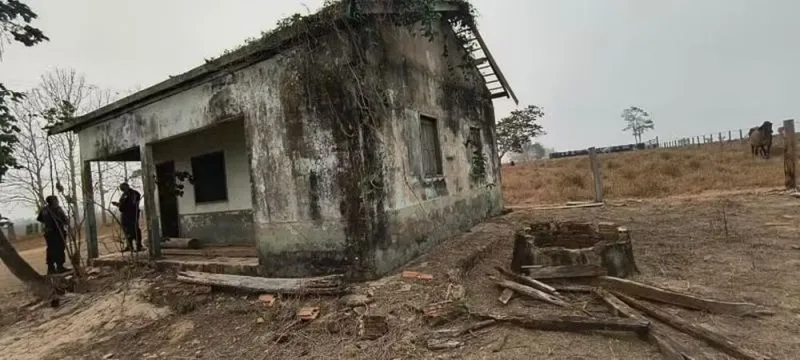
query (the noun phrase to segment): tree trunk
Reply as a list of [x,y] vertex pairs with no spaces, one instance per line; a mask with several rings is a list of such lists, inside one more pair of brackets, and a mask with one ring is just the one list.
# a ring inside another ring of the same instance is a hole
[[50,285],[47,279],[41,275],[26,262],[19,254],[4,234],[0,230],[0,258],[13,275],[17,277],[35,296],[41,300],[51,301],[57,299],[54,289]]

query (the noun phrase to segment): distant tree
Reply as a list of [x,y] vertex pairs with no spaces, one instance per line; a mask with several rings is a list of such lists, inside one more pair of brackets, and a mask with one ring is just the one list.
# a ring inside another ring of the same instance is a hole
[[512,111],[509,116],[501,119],[497,124],[496,129],[497,145],[500,159],[509,152],[523,152],[526,145],[529,145],[535,137],[545,134],[543,127],[536,122],[543,117],[544,113],[541,108],[535,105],[530,105],[523,109]]
[[623,131],[631,131],[637,144],[642,142],[641,137],[645,131],[654,129],[654,123],[649,114],[644,110],[636,106],[632,106],[624,110],[621,116],[627,124]]
[[546,154],[545,148],[538,142],[531,145],[530,149],[532,153],[536,159],[540,159],[544,158]]

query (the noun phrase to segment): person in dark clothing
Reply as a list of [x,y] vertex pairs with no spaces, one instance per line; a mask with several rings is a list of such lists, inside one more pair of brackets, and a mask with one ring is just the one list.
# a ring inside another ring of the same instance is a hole
[[44,235],[46,243],[46,254],[47,270],[48,274],[61,273],[67,272],[71,270],[63,266],[66,260],[65,252],[67,233],[67,229],[69,226],[69,219],[59,204],[58,198],[52,194],[45,199],[46,204],[39,212],[36,220],[44,224]]
[[141,230],[139,226],[139,213],[140,215],[139,205],[141,198],[141,194],[137,191],[133,189],[126,183],[122,183],[119,187],[122,193],[118,202],[111,203],[119,208],[121,216],[121,224],[127,241],[127,245],[122,252],[134,250],[134,239],[135,241],[135,251],[138,252],[143,250]]

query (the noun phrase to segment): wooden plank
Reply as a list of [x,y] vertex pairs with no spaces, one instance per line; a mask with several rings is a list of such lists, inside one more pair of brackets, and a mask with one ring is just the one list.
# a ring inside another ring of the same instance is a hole
[[690,309],[707,311],[712,313],[721,314],[731,314],[743,316],[757,316],[774,314],[774,312],[754,304],[741,302],[727,302],[700,298],[691,295],[683,294],[630,280],[607,276],[603,276],[595,280],[598,285],[617,292],[621,292],[630,296],[678,306]]
[[596,203],[603,203],[603,190],[601,170],[600,160],[599,159],[595,147],[590,147],[588,150],[589,154],[590,166],[594,180],[595,200]]
[[497,281],[497,285],[506,289],[510,289],[519,294],[527,296],[531,298],[562,307],[568,307],[569,305],[564,301],[558,297],[546,293],[531,287],[507,280]]
[[552,286],[559,292],[562,293],[592,293],[593,287],[588,285],[570,284],[557,284]]
[[522,205],[508,206],[508,208],[513,209],[518,209],[541,210],[556,210],[563,209],[584,208],[601,207],[605,205],[604,203],[599,203],[591,202],[589,203],[585,203],[577,205],[565,205],[543,206],[530,206]]
[[546,284],[527,276],[517,274],[499,267],[495,267],[496,270],[502,274],[517,282],[531,287],[553,295],[559,295],[556,289]]
[[537,267],[528,265],[530,266],[522,266],[523,269],[527,269],[528,274],[531,278],[538,279],[572,278],[587,277],[594,277],[606,275],[606,270],[598,265],[573,265],[553,266]]
[[201,243],[199,239],[193,238],[163,238],[161,245],[162,249],[198,249],[201,247]]
[[794,120],[790,119],[791,120],[784,120],[783,124],[784,130],[784,161],[785,183],[786,190],[794,190],[797,188],[796,167],[796,152],[795,148],[796,142],[794,124]]
[[267,278],[235,275],[217,274],[189,271],[178,273],[177,280],[183,282],[194,284],[220,287],[233,288],[243,291],[259,293],[284,294],[340,294],[344,292],[343,275],[333,275],[320,277],[300,278]]
[[605,318],[574,316],[541,316],[529,314],[517,314],[513,315],[497,314],[478,314],[478,316],[489,319],[493,319],[500,322],[507,322],[519,326],[531,329],[551,331],[558,331],[579,332],[596,330],[609,331],[629,331],[641,334],[646,334],[650,328],[650,322],[635,319],[619,318]]
[[[652,328],[648,334],[648,341],[657,347],[665,360],[682,360],[697,359],[697,355],[691,355],[689,351],[679,342],[672,338],[661,328],[656,324],[652,324]],[[600,288],[596,288],[592,290],[596,297],[608,305],[618,316],[642,320],[648,320],[647,317],[630,307],[608,291]]]
[[737,359],[748,360],[769,360],[773,358],[745,348],[737,344],[733,341],[715,332],[709,328],[691,323],[676,316],[646,305],[630,297],[615,291],[616,296],[634,309],[638,310],[651,317],[687,334],[703,340],[710,345]]

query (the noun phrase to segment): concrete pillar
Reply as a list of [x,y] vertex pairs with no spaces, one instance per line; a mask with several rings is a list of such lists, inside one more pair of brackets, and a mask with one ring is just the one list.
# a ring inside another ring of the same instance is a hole
[[89,260],[99,257],[99,251],[97,231],[95,212],[91,162],[89,161],[82,161],[81,173],[84,210],[85,228],[87,243],[87,251]]
[[161,257],[161,234],[159,217],[157,212],[155,199],[156,197],[156,189],[155,178],[156,170],[153,155],[152,145],[141,143],[140,148],[141,167],[142,175],[143,199],[145,206],[145,213],[147,228],[147,233],[151,258],[156,259]]

